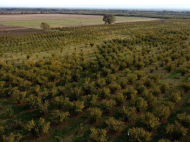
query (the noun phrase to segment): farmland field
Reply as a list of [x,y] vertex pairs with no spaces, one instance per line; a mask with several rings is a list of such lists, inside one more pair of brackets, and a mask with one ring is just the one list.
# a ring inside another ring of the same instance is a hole
[[[30,142],[122,142],[189,142],[190,136],[190,44],[190,19],[171,19],[163,21],[158,20],[152,21],[130,22],[123,23],[95,25],[78,27],[61,27],[53,28],[46,32],[35,33],[24,35],[0,36],[0,43],[0,141],[5,142],[13,141]],[[40,20],[28,18],[22,21],[36,20]],[[89,15],[85,20],[91,19]]]
[[[0,15],[0,24],[4,25],[13,26],[24,27],[28,27],[39,28],[39,24],[40,26],[41,22],[45,22],[49,24],[52,27],[58,27],[63,26],[61,27],[70,26],[79,26],[90,25],[103,24],[102,17],[102,16],[83,15],[64,14],[30,14],[28,15]],[[159,20],[157,19],[151,18],[133,17],[118,17],[120,16],[116,17],[116,22],[129,22],[142,21],[146,21]]]

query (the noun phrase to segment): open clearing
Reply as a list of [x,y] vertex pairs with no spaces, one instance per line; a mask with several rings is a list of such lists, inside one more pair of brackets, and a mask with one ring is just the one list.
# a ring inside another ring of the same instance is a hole
[[[94,25],[99,24],[103,24],[102,17],[104,16],[85,15],[64,14],[29,14],[27,15],[0,15],[0,24],[2,25],[22,27],[33,28],[39,28],[39,26],[41,22],[45,22],[49,24],[52,27],[58,27],[75,26]],[[146,21],[159,20],[155,18],[151,18],[133,17],[123,17],[117,16],[116,18],[116,22],[131,22],[142,21]]]

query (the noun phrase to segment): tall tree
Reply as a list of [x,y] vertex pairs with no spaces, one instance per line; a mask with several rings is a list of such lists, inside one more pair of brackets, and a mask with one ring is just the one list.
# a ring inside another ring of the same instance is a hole
[[115,22],[116,20],[113,14],[105,14],[103,18],[103,20],[105,23],[106,24],[111,24]]

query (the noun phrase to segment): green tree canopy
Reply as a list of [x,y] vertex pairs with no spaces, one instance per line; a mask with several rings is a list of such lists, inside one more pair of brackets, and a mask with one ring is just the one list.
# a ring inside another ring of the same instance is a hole
[[115,22],[116,20],[114,16],[115,15],[109,14],[105,14],[103,18],[103,20],[105,23],[106,24],[111,24]]
[[40,25],[40,27],[44,30],[49,30],[50,29],[50,25],[44,22],[43,21]]

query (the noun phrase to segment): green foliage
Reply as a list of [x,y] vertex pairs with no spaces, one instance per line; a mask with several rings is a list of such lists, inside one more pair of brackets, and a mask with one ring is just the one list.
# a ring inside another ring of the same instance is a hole
[[141,123],[147,127],[147,129],[151,130],[152,129],[156,128],[159,124],[159,119],[156,117],[151,113],[148,112],[144,114],[141,116]]
[[120,121],[113,118],[114,117],[109,117],[109,118],[106,122],[107,126],[108,124],[108,129],[111,131],[115,132],[122,131],[124,127],[123,126],[123,122]]
[[176,93],[172,93],[170,97],[171,101],[175,103],[178,103],[181,99],[181,97],[177,91]]
[[145,66],[145,64],[141,62],[137,62],[136,64],[135,62],[135,67],[139,70]]
[[182,126],[179,122],[175,121],[175,123],[173,124],[167,124],[166,129],[166,133],[170,135],[172,138],[177,139],[181,138],[181,137],[186,135],[187,133],[187,129]]
[[135,101],[135,105],[137,109],[137,111],[141,111],[141,110],[146,108],[148,106],[147,102],[144,98],[140,97],[138,97]]
[[36,109],[37,108],[39,103],[41,102],[40,98],[36,98],[32,95],[31,95],[27,98],[26,102],[27,106],[31,109]]
[[136,108],[135,107],[131,107],[127,108],[126,107],[122,107],[119,111],[121,118],[123,118],[125,122],[126,121],[132,121],[133,119],[133,122],[136,118]]
[[24,137],[19,133],[16,134],[16,135],[12,133],[9,133],[11,134],[7,136],[3,135],[3,142],[20,142],[20,140]]
[[163,118],[167,119],[169,117],[170,113],[170,108],[168,106],[160,105],[161,106],[156,106],[154,110],[153,109],[153,114],[161,120]]
[[115,18],[113,14],[105,14],[103,18],[103,20],[105,23],[106,24],[111,24],[115,22]]
[[104,67],[103,69],[102,67],[102,75],[106,77],[107,76],[112,72],[110,69]]
[[97,142],[107,142],[108,141],[107,138],[107,131],[104,129],[98,129],[92,128],[90,129],[91,133],[89,139],[90,137],[90,141]]
[[88,118],[89,118],[91,122],[95,122],[99,119],[100,119],[102,115],[102,111],[98,108],[88,108],[87,110]]
[[190,89],[190,83],[184,82],[185,83],[181,83],[180,86],[185,92],[189,91]]
[[62,112],[58,110],[56,110],[52,112],[51,115],[50,119],[51,119],[53,123],[57,124],[61,124],[62,123],[67,119],[68,119],[69,115],[70,116],[69,112]]
[[110,84],[109,87],[111,91],[111,92],[115,93],[116,91],[121,89],[121,86],[120,85],[115,83],[116,84]]
[[185,113],[177,114],[177,117],[180,123],[181,123],[185,126],[189,126],[190,124],[190,115],[188,115],[184,112]]
[[109,84],[115,80],[116,79],[115,75],[111,75],[111,74],[107,76],[106,79],[106,83]]
[[159,87],[158,86],[156,87],[151,91],[154,96],[159,97],[160,97],[161,93],[161,91]]
[[147,78],[146,80],[145,78],[144,85],[147,87],[153,87],[154,85],[154,81],[151,79]]
[[174,64],[170,64],[166,66],[166,70],[169,72],[170,72],[175,69],[175,65]]
[[26,124],[25,129],[29,132],[31,132],[31,134],[38,137],[43,134],[47,133],[50,127],[50,122],[46,123],[45,124],[45,119],[44,118],[40,118],[38,122],[38,123],[35,124],[33,120],[30,121]]
[[160,89],[162,93],[163,93],[167,92],[170,87],[169,84],[165,83],[163,83],[160,85]]
[[129,141],[132,142],[149,142],[151,139],[151,133],[150,133],[146,131],[142,128],[130,128],[128,132],[129,132]]
[[122,89],[126,88],[127,84],[128,81],[125,79],[120,79],[118,82]]
[[6,114],[8,118],[10,118],[14,117],[13,111],[11,107],[10,107],[6,109]]
[[69,105],[71,106],[69,106],[70,110],[76,114],[82,113],[83,109],[85,106],[84,107],[84,102],[82,101],[73,101],[75,102],[70,102],[70,104]]
[[109,113],[114,107],[116,104],[115,100],[110,99],[112,100],[104,100],[106,99],[102,100],[101,105],[102,109],[106,111],[105,112]]
[[54,103],[57,107],[61,108],[65,107],[68,108],[70,103],[69,98],[68,97],[58,96],[59,97],[55,97],[55,99]]
[[97,102],[98,96],[93,94],[93,95],[82,96],[82,102],[83,100],[86,107],[95,106],[97,105]]
[[38,108],[41,114],[44,115],[48,112],[48,109],[49,103],[46,99],[44,103],[42,102],[41,101],[38,105]]
[[110,89],[108,88],[103,87],[105,88],[98,90],[98,93],[99,97],[100,97],[104,99],[108,97],[110,97]]
[[123,95],[128,99],[131,99],[132,97],[136,97],[137,91],[132,87],[130,87],[130,88],[123,91]]
[[18,90],[13,93],[13,98],[15,103],[21,103],[21,101],[25,98],[26,94],[26,92],[19,92]]
[[172,142],[169,140],[165,139],[161,139],[157,142]]
[[104,78],[100,78],[96,80],[95,85],[99,88],[104,87],[102,86],[106,85],[106,82]]
[[94,82],[90,82],[90,78],[87,78],[87,80],[86,78],[82,88],[85,94],[92,94],[94,90]]
[[129,74],[128,76],[127,74],[127,79],[129,83],[133,84],[136,79],[137,79],[137,75],[135,74]]
[[120,105],[124,103],[125,99],[125,98],[122,93],[119,93],[115,95],[114,98],[117,104]]
[[130,69],[126,69],[123,71],[123,75],[126,76],[131,73],[131,70]]
[[44,22],[43,21],[40,25],[40,27],[44,30],[49,30],[50,29],[50,25]]

